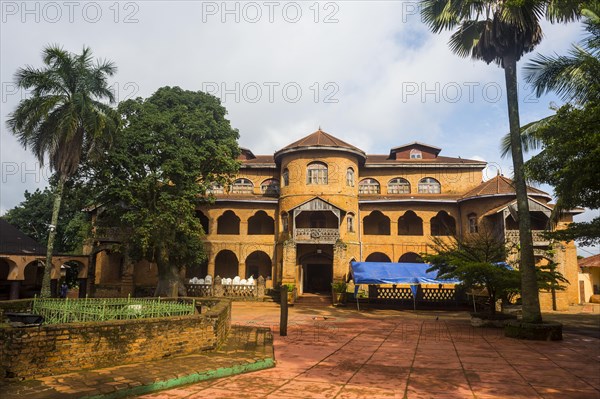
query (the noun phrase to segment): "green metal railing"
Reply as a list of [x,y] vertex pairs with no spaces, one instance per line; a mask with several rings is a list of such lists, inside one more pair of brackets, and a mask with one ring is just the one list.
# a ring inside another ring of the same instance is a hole
[[120,298],[91,298],[71,299],[37,298],[33,299],[32,314],[43,315],[45,324],[51,324],[81,322],[94,322],[112,320],[135,319],[163,317],[192,315],[196,312],[195,300],[188,302],[164,301],[160,297],[156,299]]

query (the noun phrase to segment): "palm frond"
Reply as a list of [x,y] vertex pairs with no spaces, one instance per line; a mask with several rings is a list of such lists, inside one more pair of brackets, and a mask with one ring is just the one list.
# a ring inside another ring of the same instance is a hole
[[472,50],[477,44],[486,27],[487,21],[476,21],[470,20],[464,22],[461,26],[449,39],[449,46],[452,52],[462,57],[467,57],[472,55]]
[[[541,148],[542,143],[537,134],[538,130],[548,125],[555,118],[554,114],[536,121],[532,122],[521,127],[521,142],[524,153]],[[508,133],[502,137],[500,147],[501,157],[505,158],[511,154],[511,142],[510,133]]]

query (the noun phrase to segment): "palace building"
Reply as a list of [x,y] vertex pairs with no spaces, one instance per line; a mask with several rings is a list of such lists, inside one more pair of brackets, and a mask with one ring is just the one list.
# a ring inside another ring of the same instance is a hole
[[[500,175],[483,182],[484,162],[440,155],[441,148],[417,142],[392,148],[387,154],[372,155],[325,132],[319,130],[269,155],[255,155],[250,149],[241,149],[239,172],[230,187],[213,186],[209,192],[216,200],[196,210],[206,234],[207,265],[188,270],[188,277],[210,275],[224,277],[270,277],[271,282],[295,283],[300,295],[309,292],[330,292],[332,281],[348,280],[350,261],[418,262],[420,253],[431,251],[428,246],[433,236],[463,235],[490,228],[509,245],[517,243],[519,238],[515,194],[511,180]],[[571,283],[566,290],[556,292],[557,308],[561,309],[578,302],[576,249],[573,243],[551,243],[539,233],[550,226],[551,196],[531,186],[528,191],[535,250],[539,263],[558,262],[558,269]],[[114,265],[117,254],[102,252],[96,256],[96,281],[99,285],[124,284],[135,286],[151,285],[156,279],[156,267],[150,264],[137,265],[126,273]],[[551,294],[541,292],[540,297],[543,309],[551,309]],[[574,212],[564,214],[556,229],[571,221]]]

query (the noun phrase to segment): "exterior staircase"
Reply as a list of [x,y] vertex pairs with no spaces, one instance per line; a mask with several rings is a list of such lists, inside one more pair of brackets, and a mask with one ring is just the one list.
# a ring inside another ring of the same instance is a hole
[[313,308],[318,307],[325,307],[332,306],[332,298],[331,294],[324,294],[304,293],[296,299],[295,304],[296,306],[305,307],[309,307]]

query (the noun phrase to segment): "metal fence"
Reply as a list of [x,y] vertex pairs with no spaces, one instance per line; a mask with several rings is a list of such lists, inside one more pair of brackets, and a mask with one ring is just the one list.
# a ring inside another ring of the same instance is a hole
[[161,300],[161,298],[153,299],[123,298],[92,298],[70,299],[40,298],[35,297],[33,301],[32,312],[44,317],[44,323],[49,324],[117,320],[193,315],[196,311],[195,300],[182,302]]

